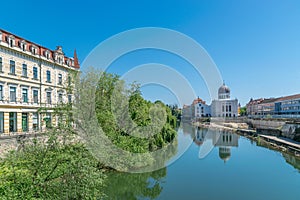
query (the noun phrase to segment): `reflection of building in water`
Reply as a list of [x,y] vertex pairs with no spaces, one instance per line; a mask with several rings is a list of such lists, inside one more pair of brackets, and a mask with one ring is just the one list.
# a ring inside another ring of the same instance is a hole
[[186,134],[190,134],[191,138],[192,138],[194,143],[198,146],[202,146],[205,141],[210,142],[216,147],[219,147],[219,157],[225,162],[229,160],[231,156],[231,147],[238,147],[238,144],[239,136],[236,134],[228,132],[224,132],[223,130],[214,130],[206,129],[198,127],[194,127],[189,124],[183,123],[183,133]]
[[231,147],[238,147],[238,144],[239,136],[235,134],[229,132],[225,132],[221,131],[220,132],[219,138],[217,138],[218,134],[215,134],[213,138],[213,145],[214,143],[216,147],[219,147],[219,157],[225,162],[229,160],[231,156]]
[[180,123],[182,124],[183,134],[186,135],[191,135],[192,138],[194,137],[192,135],[193,135],[195,131],[195,127],[191,125],[188,123]]
[[194,143],[198,145],[199,146],[201,146],[203,144],[205,136],[207,135],[208,129],[198,128],[200,127],[196,128],[195,129]]

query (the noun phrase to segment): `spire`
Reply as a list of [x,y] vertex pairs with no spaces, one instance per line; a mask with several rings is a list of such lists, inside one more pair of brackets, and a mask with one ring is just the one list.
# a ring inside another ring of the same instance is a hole
[[74,67],[78,69],[80,68],[80,66],[78,60],[77,53],[76,52],[76,48],[74,51]]

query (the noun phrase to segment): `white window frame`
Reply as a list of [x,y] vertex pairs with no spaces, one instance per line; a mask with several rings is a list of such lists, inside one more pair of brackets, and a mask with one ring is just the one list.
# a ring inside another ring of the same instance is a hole
[[[38,104],[39,102],[39,89],[35,88],[32,88],[32,101],[34,104]],[[34,100],[34,92],[37,91],[37,102],[34,102],[35,98]]]
[[[52,105],[52,91],[48,90],[46,90],[46,104],[48,104]],[[48,93],[50,93],[50,104],[48,101]]]
[[44,55],[46,59],[50,59],[50,51],[48,50],[46,50],[44,54]]
[[13,35],[9,35],[11,36],[8,36],[8,43],[9,47],[15,47],[15,37]]
[[[29,94],[28,96],[29,92],[29,88],[27,87],[21,87],[21,93],[22,99],[22,103],[28,103],[29,101]],[[23,91],[26,90],[27,100],[27,102],[24,101]]]
[[[27,63],[24,62],[22,65],[22,76],[24,77],[28,77],[28,67]],[[24,64],[26,67],[26,73],[24,76]]]
[[25,40],[22,40],[20,43],[20,47],[22,51],[26,51],[27,43],[26,44]]
[[[17,97],[18,99],[17,95],[18,93],[18,89],[17,85],[9,85],[9,102],[12,103],[12,102],[17,103]],[[15,101],[11,101],[11,88],[14,87],[16,89],[15,92]]]
[[[9,62],[9,73],[11,74],[16,75],[16,61],[14,59],[10,59]],[[15,62],[14,63],[14,73],[11,72],[11,61]]]
[[31,45],[31,52],[33,55],[37,55],[37,49],[38,49],[35,45]]
[[[33,72],[32,77],[34,79],[38,79],[39,79],[38,68],[38,67],[34,65],[32,68],[32,74]],[[34,68],[38,69],[37,70],[37,77],[35,78],[34,75]]]

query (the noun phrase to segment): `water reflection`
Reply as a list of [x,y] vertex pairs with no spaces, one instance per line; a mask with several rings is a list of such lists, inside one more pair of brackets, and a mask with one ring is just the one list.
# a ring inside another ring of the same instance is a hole
[[161,185],[167,173],[166,167],[157,171],[146,173],[134,173],[112,172],[107,174],[106,184],[105,191],[107,197],[106,199],[135,199],[155,199],[159,196],[163,189]]
[[292,155],[287,153],[283,153],[283,156],[288,164],[292,165],[299,173],[300,171],[300,158],[298,157],[296,157]]
[[[292,166],[300,173],[300,157],[295,156],[293,153],[289,152],[283,152],[281,153],[286,162],[287,163]],[[260,141],[256,143],[256,145],[261,147],[269,149],[273,151],[277,151],[274,146],[270,145],[270,144],[263,141]]]
[[[182,126],[184,135],[190,135],[190,136],[195,144],[201,148],[201,147],[205,141],[206,140],[211,140],[212,144],[214,144],[214,146],[219,148],[219,158],[223,160],[226,163],[231,157],[231,148],[234,147],[238,147],[239,141],[240,136],[236,134],[222,130],[214,131],[210,131],[207,129],[192,126],[189,124],[184,123]],[[290,153],[282,152],[281,154],[288,164],[292,166],[299,172],[300,172],[300,158],[295,156]],[[255,141],[251,140],[251,144],[254,144],[262,147],[267,148],[273,151],[277,151],[269,145],[265,143],[259,142],[261,143],[256,143]]]
[[193,140],[196,145],[198,145],[201,149],[201,147],[206,140],[210,140],[214,146],[219,148],[219,157],[225,162],[226,162],[230,159],[231,155],[231,148],[234,147],[238,147],[239,135],[229,132],[222,130],[210,131],[207,129],[202,128],[198,127],[194,127],[188,124],[183,124],[183,130],[184,134],[189,134]]

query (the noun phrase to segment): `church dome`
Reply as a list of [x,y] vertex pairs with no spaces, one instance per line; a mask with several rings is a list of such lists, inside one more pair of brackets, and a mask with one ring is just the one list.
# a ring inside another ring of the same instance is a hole
[[230,88],[224,84],[219,88],[218,92],[219,94],[224,93],[230,93]]
[[218,93],[219,99],[230,99],[230,88],[223,83],[223,85],[219,88]]

